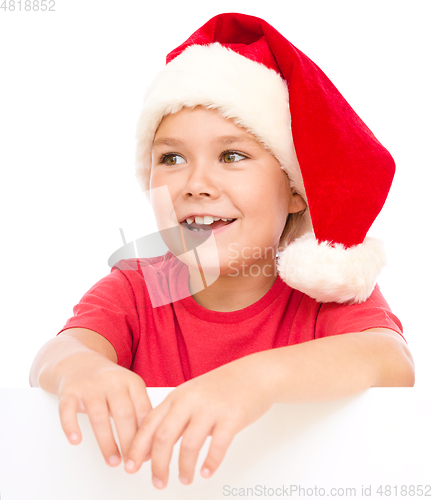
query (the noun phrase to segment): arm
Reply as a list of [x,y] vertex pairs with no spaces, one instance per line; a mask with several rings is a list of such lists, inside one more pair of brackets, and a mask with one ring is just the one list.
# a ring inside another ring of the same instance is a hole
[[34,360],[30,371],[29,382],[32,387],[40,387],[54,394],[58,393],[59,376],[63,371],[67,369],[67,366],[84,357],[96,358],[98,362],[104,358],[117,365],[117,354],[110,342],[102,336],[94,331],[82,328],[71,328],[63,332],[58,336],[48,341],[40,350]]
[[337,399],[373,387],[414,386],[414,363],[410,352],[401,336],[392,330],[378,328],[359,332],[327,337],[295,345],[261,353],[264,365],[268,365],[271,372],[274,394],[274,402],[300,402]]
[[179,459],[179,479],[186,485],[192,482],[198,454],[207,436],[212,436],[208,454],[201,469],[203,477],[210,477],[219,466],[233,438],[239,431],[259,418],[275,403],[287,403],[336,399],[375,386],[412,386],[414,382],[414,370],[412,357],[403,340],[397,333],[387,329],[372,329],[366,331],[327,337],[299,344],[256,353],[229,363],[189,381],[183,384],[170,394],[163,403],[149,413],[138,430],[125,461],[127,472],[135,472],[145,460],[151,458],[154,486],[164,488],[168,479],[168,467],[173,446],[182,435]]
[[117,355],[112,345],[105,338],[94,331],[82,328],[71,328],[46,343],[37,354],[30,371],[30,386],[38,386],[59,396],[59,410],[62,427],[71,444],[77,444],[82,440],[77,418],[77,412],[87,413],[104,458],[109,465],[117,465],[121,462],[120,453],[114,438],[110,421],[110,415],[114,418],[122,451],[122,456],[126,454],[139,425],[151,408],[143,380],[133,372],[117,365]]

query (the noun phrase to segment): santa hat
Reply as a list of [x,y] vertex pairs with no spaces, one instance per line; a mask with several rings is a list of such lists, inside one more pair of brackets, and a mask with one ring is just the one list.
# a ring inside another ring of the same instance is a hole
[[308,206],[303,216],[294,241],[280,241],[285,248],[278,258],[278,274],[291,287],[301,291],[321,302],[363,302],[368,298],[385,263],[385,257],[381,242],[365,236],[385,202],[395,171],[393,159],[321,70],[269,24],[259,18],[235,13],[217,15],[199,29],[185,42],[167,55],[167,65],[156,77],[147,91],[137,130],[137,176],[144,190],[148,190],[151,162],[151,148],[155,133],[163,117],[187,107],[203,106],[218,111],[253,134],[278,160],[290,179],[292,188],[304,198]]

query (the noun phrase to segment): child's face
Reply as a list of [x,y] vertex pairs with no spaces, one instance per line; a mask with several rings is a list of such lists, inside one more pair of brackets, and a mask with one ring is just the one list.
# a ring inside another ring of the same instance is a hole
[[[306,206],[300,195],[293,195],[286,175],[279,163],[256,139],[253,135],[222,116],[215,110],[198,107],[183,109],[179,112],[165,117],[156,132],[152,151],[151,189],[167,185],[178,222],[182,223],[183,231],[191,231],[191,227],[201,227],[187,224],[184,219],[194,219],[195,215],[202,216],[206,215],[235,220],[231,223],[213,230],[218,253],[221,274],[231,274],[234,268],[239,269],[254,263],[260,265],[275,259],[276,251],[288,214],[302,210]],[[216,226],[224,223],[219,220]]]

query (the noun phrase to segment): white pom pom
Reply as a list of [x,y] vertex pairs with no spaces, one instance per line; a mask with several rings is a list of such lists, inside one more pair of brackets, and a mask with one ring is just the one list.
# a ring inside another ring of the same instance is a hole
[[362,244],[347,248],[340,244],[320,243],[315,239],[314,234],[310,232],[297,239],[286,248],[280,256],[278,266],[279,275],[289,286],[306,294],[320,302],[357,303],[364,302],[371,294],[381,271],[386,264],[386,257],[382,242],[374,238],[366,238]]

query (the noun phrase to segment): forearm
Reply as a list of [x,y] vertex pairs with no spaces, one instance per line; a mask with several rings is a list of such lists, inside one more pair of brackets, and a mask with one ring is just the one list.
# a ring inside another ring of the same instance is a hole
[[63,375],[80,364],[84,363],[93,365],[98,364],[114,363],[101,354],[87,347],[76,338],[66,335],[61,335],[47,342],[40,350],[34,360],[30,371],[29,382],[32,387],[40,387],[53,394],[57,394],[59,385]]
[[275,349],[254,354],[258,358],[253,362],[261,365],[261,372],[274,396],[274,402],[301,402],[338,399],[371,387],[412,386],[414,382],[413,362],[410,354],[404,343],[386,333],[367,332],[353,333],[323,338],[291,346]]

